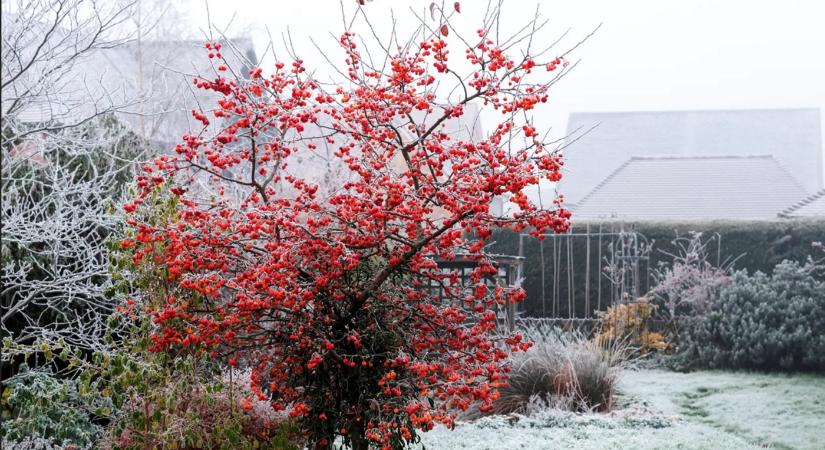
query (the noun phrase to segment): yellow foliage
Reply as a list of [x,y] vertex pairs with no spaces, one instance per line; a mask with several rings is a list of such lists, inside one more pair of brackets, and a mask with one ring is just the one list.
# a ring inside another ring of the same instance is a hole
[[611,307],[600,315],[601,325],[596,341],[603,344],[615,339],[626,339],[632,344],[638,347],[640,353],[645,354],[654,351],[662,351],[667,349],[669,345],[661,333],[649,331],[646,326],[655,309],[655,305],[651,304],[645,296],[635,302],[626,304],[622,304]]

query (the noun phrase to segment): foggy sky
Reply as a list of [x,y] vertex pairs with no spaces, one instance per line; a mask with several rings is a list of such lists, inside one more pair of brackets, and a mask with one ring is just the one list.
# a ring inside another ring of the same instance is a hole
[[[504,25],[513,27],[530,19],[538,2],[543,16],[550,19],[549,29],[541,34],[548,42],[571,27],[569,38],[560,45],[559,50],[576,42],[602,22],[602,28],[571,56],[573,60],[582,59],[574,71],[553,89],[549,104],[537,113],[537,120],[552,126],[556,135],[564,135],[569,112],[605,111],[727,109],[816,107],[820,109],[825,130],[825,3],[817,0],[779,1],[755,0],[573,0],[563,1],[511,0],[505,3]],[[235,12],[235,17],[229,28],[229,35],[252,34],[260,55],[268,41],[266,27],[277,41],[289,26],[296,47],[310,67],[324,65],[308,39],[311,35],[326,49],[333,49],[335,43],[328,33],[340,34],[342,23],[340,5],[337,0],[262,1],[258,0],[212,1],[209,6],[212,22],[223,28]],[[381,36],[388,34],[390,8],[402,26],[415,26],[410,6],[423,13],[431,0],[374,0],[364,7]],[[462,14],[452,21],[470,32],[477,28],[487,2],[463,0]],[[191,0],[190,21],[202,28],[208,22],[201,2]],[[347,14],[351,16],[356,4],[355,0],[343,0]]]

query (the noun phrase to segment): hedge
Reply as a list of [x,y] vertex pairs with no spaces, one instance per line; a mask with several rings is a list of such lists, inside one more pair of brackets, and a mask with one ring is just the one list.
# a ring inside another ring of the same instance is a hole
[[[746,269],[750,274],[759,271],[770,274],[775,266],[784,260],[801,261],[812,253],[811,243],[825,241],[825,220],[776,220],[772,221],[650,222],[641,222],[634,224],[615,222],[590,222],[590,233],[597,233],[600,225],[603,232],[634,228],[649,240],[651,247],[649,267],[654,268],[669,257],[664,252],[674,252],[673,239],[678,236],[686,236],[692,232],[702,232],[704,239],[719,234],[720,244],[709,249],[710,257],[721,262],[735,259],[734,269]],[[572,235],[568,237],[547,238],[544,242],[544,267],[542,263],[540,242],[532,237],[524,237],[523,242],[525,260],[523,285],[528,293],[523,308],[527,316],[586,317],[598,309],[605,310],[610,300],[610,283],[601,272],[611,239],[605,235],[600,246],[596,236],[590,236],[590,256],[589,303],[586,298],[585,272],[587,259],[587,237]],[[508,230],[501,230],[493,234],[489,252],[511,255],[518,255],[518,234]],[[642,293],[649,288],[648,268],[643,264],[641,271],[643,280]],[[585,233],[588,223],[578,222],[572,228],[572,233]],[[559,302],[558,307],[554,312],[552,302],[554,288]],[[542,267],[545,272],[544,290],[546,301],[542,303]],[[572,260],[572,275],[568,270],[568,250]],[[558,269],[554,268],[554,250],[560,263]],[[601,302],[597,299],[601,282]],[[569,283],[574,287],[571,297]],[[599,260],[599,247],[601,247],[601,264]]]

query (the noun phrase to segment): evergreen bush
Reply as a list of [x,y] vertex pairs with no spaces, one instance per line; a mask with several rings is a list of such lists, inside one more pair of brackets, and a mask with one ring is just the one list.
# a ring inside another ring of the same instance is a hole
[[2,412],[3,420],[0,429],[4,448],[17,448],[24,441],[29,441],[30,446],[34,446],[33,440],[39,441],[42,447],[57,447],[90,448],[102,433],[103,428],[91,419],[96,415],[105,415],[104,409],[111,410],[111,406],[96,392],[85,391],[80,381],[61,379],[46,370],[31,370],[24,363],[17,374],[5,380],[2,397]]
[[693,318],[682,330],[678,354],[671,360],[677,369],[720,368],[772,370],[825,371],[825,281],[818,271],[820,267],[810,260],[804,264],[788,261],[778,264],[770,275],[760,272],[750,275],[745,271],[735,272],[730,285],[723,289],[706,316]]

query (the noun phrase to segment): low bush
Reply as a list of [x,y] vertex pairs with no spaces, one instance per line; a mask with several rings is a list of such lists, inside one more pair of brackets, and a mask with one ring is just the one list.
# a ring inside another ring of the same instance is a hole
[[613,407],[615,388],[622,370],[629,364],[633,349],[628,345],[626,340],[618,339],[602,342],[590,340],[581,332],[564,332],[557,328],[546,326],[534,326],[525,330],[525,338],[534,344],[528,351],[513,354],[510,359],[511,369],[507,385],[499,389],[500,397],[494,404],[490,414],[530,413],[534,408],[555,408],[573,411],[607,411]]
[[810,260],[804,264],[786,261],[776,266],[771,275],[758,272],[749,276],[744,270],[734,274],[731,284],[722,290],[706,316],[691,320],[682,328],[678,352],[670,362],[676,369],[713,368],[818,371],[825,371],[825,282],[820,271],[822,267]]
[[597,343],[608,345],[617,340],[623,340],[631,343],[639,355],[646,355],[655,351],[663,351],[670,347],[663,334],[652,331],[648,328],[648,323],[656,309],[656,305],[650,303],[646,297],[642,297],[635,302],[609,307],[606,312],[600,314],[601,324],[596,339]]
[[671,320],[687,316],[693,317],[704,315],[718,296],[720,290],[730,284],[730,276],[735,258],[722,262],[712,263],[708,247],[721,244],[721,236],[717,235],[704,240],[701,233],[692,233],[686,237],[676,237],[669,245],[676,250],[672,253],[661,251],[665,257],[652,272],[655,283],[651,290],[652,295],[661,307],[661,312],[664,317]]
[[111,407],[104,398],[96,392],[86,392],[81,384],[76,380],[60,378],[46,369],[31,370],[24,363],[17,374],[4,381],[2,397],[2,425],[0,429],[3,441],[3,448],[90,448],[102,433],[103,427],[92,420],[95,415],[104,416],[109,414]]
[[215,380],[209,384],[193,372],[177,374],[162,385],[156,385],[146,392],[134,396],[127,401],[117,421],[101,444],[100,449],[131,449],[162,448],[195,449],[275,449],[279,450],[298,449],[294,441],[296,429],[290,422],[285,414],[276,414],[268,403],[254,399],[248,389],[248,378],[245,384],[238,380]]

